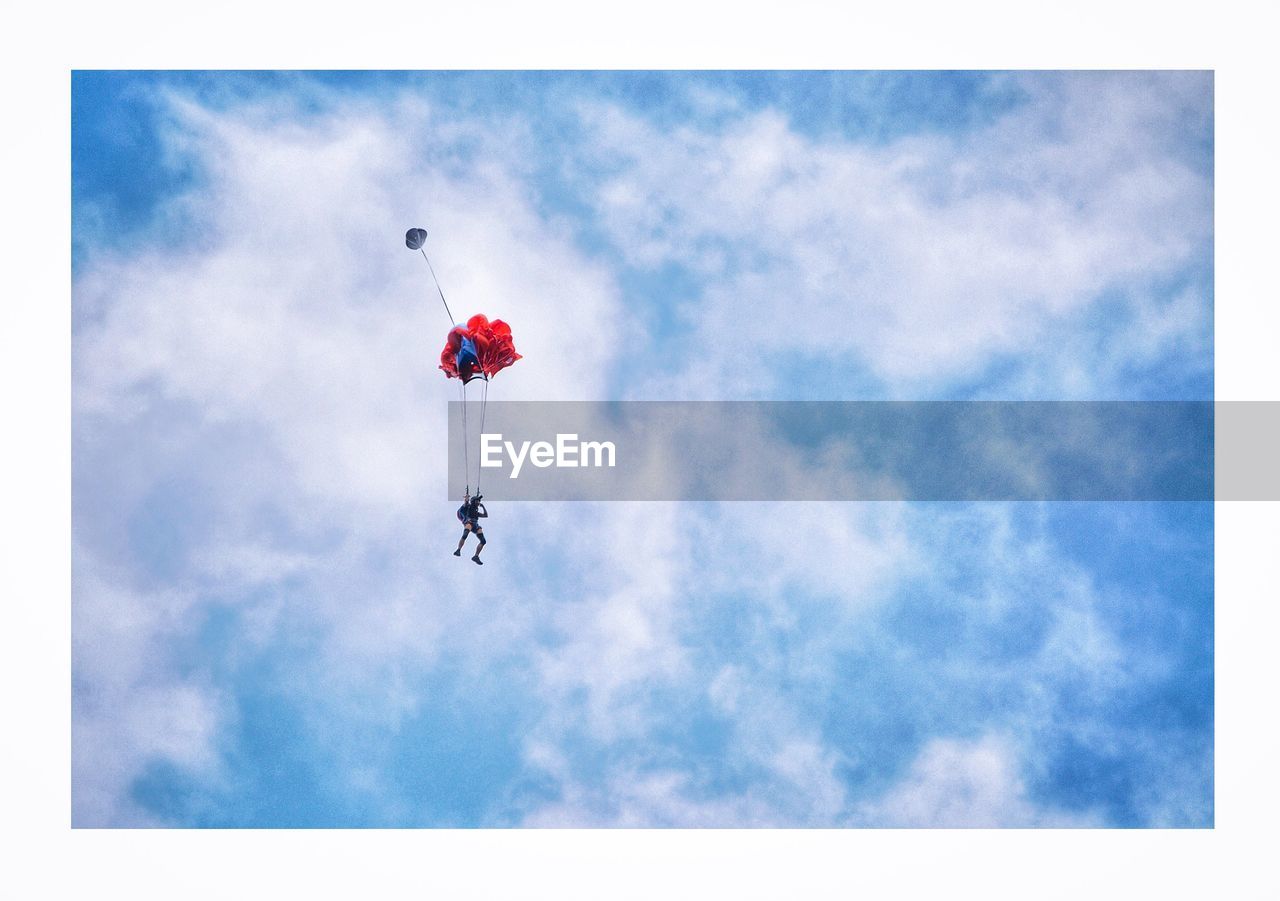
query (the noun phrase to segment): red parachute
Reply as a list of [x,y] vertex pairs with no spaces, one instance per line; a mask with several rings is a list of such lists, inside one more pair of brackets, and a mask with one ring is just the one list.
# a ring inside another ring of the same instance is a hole
[[448,333],[446,344],[440,355],[440,368],[450,378],[460,378],[464,384],[477,377],[487,379],[522,358],[516,351],[510,327],[501,320],[490,321],[484,314],[476,314],[470,318],[465,326],[457,326]]
[[[515,350],[511,328],[501,320],[490,321],[483,313],[470,317],[465,326],[456,325],[448,332],[446,344],[440,355],[440,368],[448,378],[459,378],[461,440],[465,495],[470,500],[478,501],[480,497],[479,470],[476,471],[475,494],[471,494],[471,469],[468,448],[474,443],[468,425],[468,407],[478,407],[480,428],[476,441],[484,434],[489,382],[499,372],[522,358]],[[407,248],[421,253],[430,270],[432,278],[449,321],[456,323],[424,247],[427,236],[426,229],[418,227],[406,231],[405,242]],[[467,397],[467,384],[476,378],[483,382],[482,389],[473,389],[471,398]],[[449,435],[453,435],[452,412]],[[456,475],[450,478],[456,488]],[[478,553],[472,559],[479,563]]]

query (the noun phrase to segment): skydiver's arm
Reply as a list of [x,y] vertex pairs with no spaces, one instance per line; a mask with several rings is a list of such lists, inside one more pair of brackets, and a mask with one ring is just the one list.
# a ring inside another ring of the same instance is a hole
[[477,518],[487,518],[488,516],[487,512],[483,504],[477,504]]

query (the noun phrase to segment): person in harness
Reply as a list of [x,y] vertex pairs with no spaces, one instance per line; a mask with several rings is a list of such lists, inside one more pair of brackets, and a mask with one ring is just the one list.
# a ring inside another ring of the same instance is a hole
[[453,556],[460,556],[468,535],[474,532],[478,540],[478,546],[471,560],[478,565],[483,565],[479,555],[486,543],[482,528],[477,521],[481,518],[487,518],[488,514],[481,501],[483,497],[479,493],[473,498],[469,496],[464,496],[463,504],[457,509],[457,517],[462,522],[464,531]]

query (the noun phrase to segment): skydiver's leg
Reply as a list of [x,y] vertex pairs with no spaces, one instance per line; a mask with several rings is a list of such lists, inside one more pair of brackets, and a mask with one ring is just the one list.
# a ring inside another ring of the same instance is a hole
[[473,562],[482,565],[482,561],[479,558],[480,553],[487,542],[481,528],[477,527],[475,531],[479,543],[475,553],[472,557]]
[[458,544],[457,548],[454,553],[455,556],[461,556],[461,551],[464,545],[470,530],[469,524],[468,526],[464,526],[464,530]]

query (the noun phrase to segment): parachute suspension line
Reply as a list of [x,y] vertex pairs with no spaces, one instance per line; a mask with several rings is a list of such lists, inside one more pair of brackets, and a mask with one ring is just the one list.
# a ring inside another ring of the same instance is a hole
[[466,388],[465,382],[460,382],[460,388],[462,419],[462,433],[464,456],[464,480],[466,483],[466,495],[470,497],[468,448],[469,440],[467,421],[467,411]]
[[451,327],[456,324],[448,305],[433,268],[427,255],[425,249],[419,248],[428,266],[439,295],[449,317]]
[[[484,425],[487,406],[487,396],[489,384],[489,376],[484,377],[484,385],[481,404],[481,416],[480,431],[478,435],[478,447],[483,448]],[[483,456],[478,460],[477,475],[477,494],[480,494],[480,465],[483,460]]]

